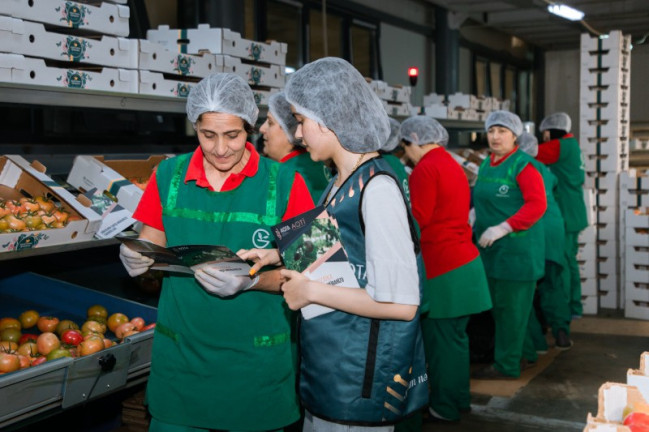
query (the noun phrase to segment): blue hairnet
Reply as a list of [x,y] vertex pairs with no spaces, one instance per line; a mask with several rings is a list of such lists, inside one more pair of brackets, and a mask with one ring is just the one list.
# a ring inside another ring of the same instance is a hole
[[432,117],[423,115],[417,115],[404,120],[401,126],[400,138],[413,143],[417,145],[421,145],[433,143],[444,146],[448,145],[449,136],[447,131],[437,120]]
[[571,120],[567,113],[562,112],[558,112],[550,115],[544,118],[540,125],[539,130],[542,132],[549,129],[554,129],[563,130],[570,133],[571,127]]
[[488,116],[485,123],[485,130],[488,131],[490,127],[495,126],[502,126],[508,129],[513,132],[516,137],[520,136],[523,132],[523,126],[519,116],[509,111],[500,110],[498,111],[492,111]]
[[204,78],[195,86],[191,88],[186,104],[187,117],[191,123],[195,123],[200,115],[207,112],[216,112],[232,114],[241,118],[254,126],[257,120],[259,110],[257,106],[251,89],[244,79],[232,73],[215,73]]
[[519,146],[520,150],[528,154],[533,157],[536,157],[538,153],[538,139],[534,135],[527,132],[524,133],[517,137],[517,142]]
[[298,144],[300,140],[295,138],[295,134],[298,124],[290,109],[290,105],[286,99],[283,91],[270,96],[268,103],[269,110],[275,120],[280,126],[286,135],[289,141],[293,145]]
[[381,149],[383,152],[389,153],[393,151],[397,146],[399,142],[400,138],[400,123],[395,119],[389,116],[390,128],[390,135],[389,137]]
[[285,87],[286,99],[298,113],[322,125],[334,132],[343,148],[353,153],[363,153],[379,150],[387,140],[390,134],[390,127],[388,117],[381,101],[360,73],[348,62],[340,58],[326,57],[307,64],[292,74]]

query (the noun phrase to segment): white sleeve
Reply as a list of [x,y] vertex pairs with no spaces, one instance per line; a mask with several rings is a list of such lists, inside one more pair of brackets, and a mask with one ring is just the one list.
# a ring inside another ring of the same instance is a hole
[[362,214],[365,226],[366,265],[368,283],[365,289],[375,301],[412,305],[420,305],[419,279],[416,259],[408,221],[407,210],[400,189],[392,178],[386,175],[379,175],[371,180],[364,189],[362,205]]

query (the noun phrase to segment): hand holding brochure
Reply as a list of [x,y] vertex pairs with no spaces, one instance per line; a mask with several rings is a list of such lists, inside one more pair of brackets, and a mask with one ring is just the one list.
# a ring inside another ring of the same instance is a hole
[[153,259],[156,263],[150,268],[159,270],[192,274],[201,267],[209,265],[225,272],[238,276],[248,276],[251,267],[227,247],[212,245],[184,245],[165,248],[150,242],[129,237],[119,236],[117,238],[130,249]]
[[[331,285],[358,288],[358,283],[341,242],[340,232],[335,219],[331,217],[322,205],[314,209],[274,226],[272,230],[278,245],[279,251],[286,268],[300,272],[310,279]],[[311,304],[301,309],[302,315],[306,320],[333,311],[333,309],[315,304]]]

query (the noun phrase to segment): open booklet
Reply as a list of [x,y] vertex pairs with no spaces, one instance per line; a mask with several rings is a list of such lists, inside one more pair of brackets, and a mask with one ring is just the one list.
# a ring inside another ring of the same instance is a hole
[[126,245],[130,249],[140,253],[145,256],[152,258],[155,262],[151,269],[192,274],[198,269],[207,265],[236,276],[248,276],[251,266],[240,258],[231,250],[225,246],[209,245],[182,245],[165,248],[150,242],[131,237],[117,236],[116,238]]
[[[341,242],[340,232],[335,219],[331,217],[322,205],[311,210],[272,227],[272,231],[275,237],[280,254],[286,268],[300,272],[310,279],[328,284],[358,289],[359,285]],[[302,315],[306,320],[333,311],[333,309],[315,304],[311,304],[301,309]]]

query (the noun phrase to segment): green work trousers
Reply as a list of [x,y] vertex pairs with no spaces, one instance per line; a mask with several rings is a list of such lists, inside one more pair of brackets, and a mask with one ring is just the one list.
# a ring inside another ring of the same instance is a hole
[[514,377],[520,377],[520,362],[522,357],[523,345],[526,337],[530,312],[532,311],[534,293],[537,281],[517,281],[488,278],[488,282],[493,303],[492,314],[494,319],[495,329],[494,367],[502,373]]
[[582,316],[583,310],[581,299],[581,280],[578,262],[577,263],[578,245],[578,238],[579,232],[569,232],[567,231],[565,235],[565,252],[567,265],[569,272],[570,312],[572,316]]
[[439,319],[421,318],[428,374],[431,391],[429,405],[436,413],[449,420],[460,420],[460,411],[467,410],[470,406],[470,364],[469,339],[466,331],[469,320],[469,315],[455,318]]
[[547,351],[548,347],[544,336],[542,327],[538,319],[535,309],[532,307],[529,316],[527,327],[527,332],[523,348],[522,358],[527,360],[530,362],[536,362],[538,358],[538,351]]
[[[217,430],[213,429],[207,429],[194,427],[183,425],[179,425],[168,423],[163,422],[158,420],[154,418],[151,418],[149,427],[148,431],[151,432],[213,432]],[[280,429],[271,432],[278,432],[283,431]],[[228,431],[231,432],[237,432],[235,431]]]
[[[545,276],[539,283],[539,292],[540,308],[547,324],[551,329],[555,340],[560,329],[564,330],[569,337],[570,333],[570,326],[571,316],[570,301],[571,297],[570,290],[570,275],[564,267],[552,261],[546,261],[546,271]],[[581,300],[579,304],[581,308]]]

